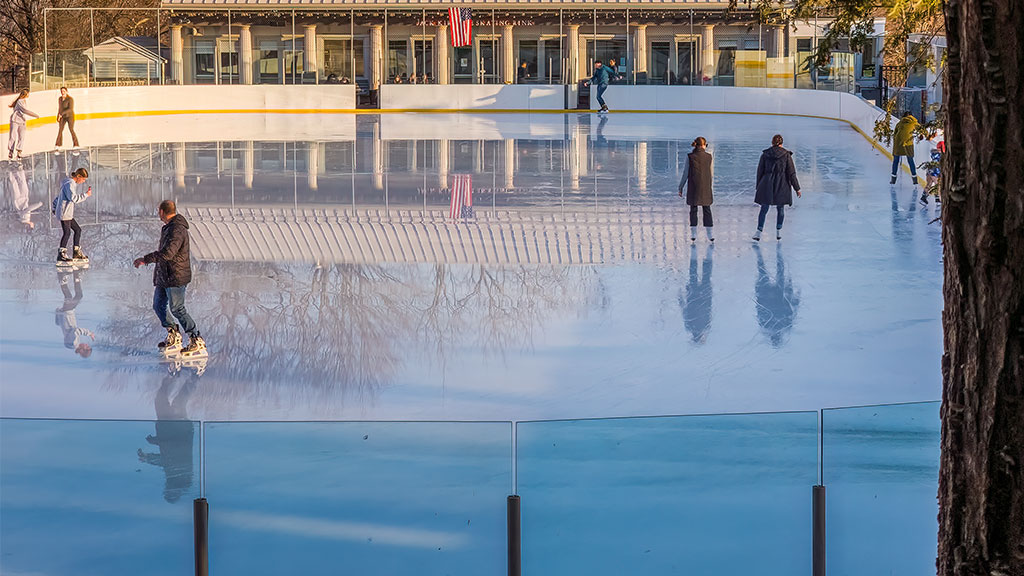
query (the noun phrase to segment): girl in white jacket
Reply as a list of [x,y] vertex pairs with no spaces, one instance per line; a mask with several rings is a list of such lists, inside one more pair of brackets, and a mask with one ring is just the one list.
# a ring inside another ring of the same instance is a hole
[[[57,266],[69,265],[75,260],[88,261],[87,257],[80,249],[81,229],[74,217],[75,204],[82,202],[92,194],[90,186],[83,193],[79,191],[82,185],[88,179],[88,171],[84,168],[78,168],[62,184],[60,191],[53,201],[52,210],[60,221],[62,232],[57,258]],[[66,244],[73,231],[73,253],[72,258],[67,257]]]
[[16,151],[18,159],[21,159],[26,137],[27,127],[26,128],[27,116],[39,118],[39,115],[27,109],[25,101],[29,93],[28,89],[23,89],[15,100],[8,106],[13,109],[10,119],[9,146],[9,159],[13,159]]

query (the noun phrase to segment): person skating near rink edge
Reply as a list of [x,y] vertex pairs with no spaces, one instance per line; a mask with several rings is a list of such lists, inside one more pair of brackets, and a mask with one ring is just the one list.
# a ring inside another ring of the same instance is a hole
[[[185,305],[186,289],[192,278],[190,258],[189,224],[183,216],[177,214],[175,203],[165,199],[159,204],[158,215],[163,224],[158,250],[135,259],[132,264],[137,268],[145,264],[155,264],[153,280],[154,289],[153,309],[162,325],[168,332],[167,338],[158,344],[158,348],[165,353],[171,353],[178,350],[182,343],[181,332],[187,333],[190,339],[187,347],[181,349],[181,356],[186,358],[206,356],[207,352],[206,345],[195,323],[187,311]],[[180,327],[172,320],[171,315],[180,323]]]
[[[63,181],[59,192],[53,201],[51,208],[53,214],[57,216],[60,221],[62,232],[57,257],[57,265],[72,265],[74,261],[87,262],[89,258],[81,251],[81,229],[74,217],[75,205],[84,201],[93,194],[90,186],[82,193],[81,188],[88,178],[88,171],[84,168],[78,168],[68,178]],[[68,257],[66,247],[68,240],[73,232],[73,252],[72,257]]]
[[25,103],[29,93],[28,89],[22,89],[18,96],[9,106],[13,110],[10,117],[9,148],[9,152],[8,159],[13,159],[16,153],[18,159],[21,159],[26,140],[27,128],[27,115],[39,119],[39,115],[29,110]]
[[698,137],[692,142],[693,150],[687,156],[687,160],[684,164],[683,173],[679,186],[679,195],[683,197],[685,189],[686,202],[690,209],[691,242],[696,241],[698,221],[698,207],[703,210],[703,221],[709,241],[714,242],[713,229],[713,219],[711,209],[713,201],[713,156],[706,151],[707,141],[702,137]]
[[596,98],[600,106],[599,113],[609,111],[603,96],[612,78],[613,71],[603,66],[602,62],[599,60],[593,65],[595,66],[593,75],[587,82],[587,84],[596,87]]
[[74,148],[79,148],[79,142],[74,127],[75,120],[74,113],[74,99],[69,95],[66,87],[61,87],[58,102],[58,110],[57,114],[58,124],[58,132],[55,145],[58,148],[62,146],[64,127],[66,124],[71,135]]
[[918,127],[918,120],[909,112],[905,112],[894,128],[892,152],[893,160],[890,184],[896,183],[901,157],[906,157],[908,162],[914,186],[918,183],[914,155],[914,134]]
[[785,215],[785,206],[793,204],[792,193],[795,189],[797,197],[801,196],[800,186],[792,157],[792,152],[782,147],[783,137],[777,133],[772,139],[772,146],[762,152],[757,169],[755,203],[760,205],[757,228],[753,236],[754,241],[760,240],[767,214],[771,206],[776,206],[776,238],[780,241]]

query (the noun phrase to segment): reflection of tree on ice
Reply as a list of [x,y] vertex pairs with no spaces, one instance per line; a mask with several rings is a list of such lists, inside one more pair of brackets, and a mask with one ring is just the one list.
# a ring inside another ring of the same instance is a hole
[[[164,378],[154,400],[157,421],[155,425],[156,434],[145,437],[147,442],[159,448],[157,453],[146,453],[141,449],[137,450],[139,461],[162,467],[165,475],[164,499],[168,502],[176,502],[190,490],[193,480],[193,449],[194,427],[187,414],[187,402],[197,385],[205,364],[198,367],[189,367],[171,366],[170,371]],[[181,372],[187,372],[187,379],[171,400],[171,391]]]
[[[88,336],[92,341],[96,338],[90,330],[78,327],[75,309],[83,298],[83,293],[81,284],[80,271],[76,270],[70,272],[65,270],[57,273],[58,282],[64,297],[64,304],[55,310],[55,324],[61,328],[64,336],[64,346],[85,358],[91,354],[92,350],[91,345],[80,341],[82,336]],[[68,285],[70,281],[74,284],[74,294]]]
[[776,246],[776,271],[774,280],[769,275],[768,270],[764,263],[759,245],[753,244],[757,260],[758,274],[755,286],[755,292],[757,319],[762,331],[769,339],[773,347],[777,348],[782,345],[793,325],[800,300],[798,291],[794,289],[791,279],[786,274],[783,255],[780,247]]

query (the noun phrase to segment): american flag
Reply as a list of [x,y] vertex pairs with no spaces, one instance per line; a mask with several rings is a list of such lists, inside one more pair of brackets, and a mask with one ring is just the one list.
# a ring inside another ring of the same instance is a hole
[[450,218],[456,219],[461,218],[472,218],[474,215],[473,209],[472,188],[472,175],[454,175],[451,190]]
[[461,47],[471,45],[472,10],[468,8],[457,8],[453,7],[449,8],[450,26],[453,47]]

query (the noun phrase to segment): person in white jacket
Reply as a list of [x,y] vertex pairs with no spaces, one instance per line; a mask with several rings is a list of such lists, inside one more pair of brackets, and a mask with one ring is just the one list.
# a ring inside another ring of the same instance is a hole
[[28,89],[23,89],[15,100],[8,106],[13,109],[10,118],[9,147],[9,159],[13,159],[17,152],[17,159],[21,159],[26,138],[27,126],[27,115],[39,119],[39,115],[29,110],[26,106],[25,101],[29,93]]
[[[90,186],[83,193],[79,191],[89,176],[86,168],[78,168],[62,184],[60,191],[53,201],[52,212],[60,220],[62,232],[57,258],[57,265],[70,265],[73,260],[88,261],[87,257],[80,249],[81,229],[74,217],[75,204],[82,202],[92,195]],[[66,251],[66,244],[72,232],[74,237],[73,242],[73,258],[68,258]]]

